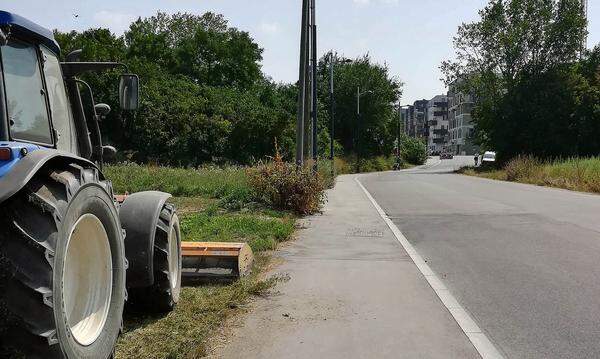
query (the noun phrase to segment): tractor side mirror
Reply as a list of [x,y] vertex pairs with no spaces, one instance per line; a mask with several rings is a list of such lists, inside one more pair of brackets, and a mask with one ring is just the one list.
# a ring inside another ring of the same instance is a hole
[[139,106],[139,77],[134,74],[124,74],[120,76],[119,93],[119,97],[120,105],[121,109],[125,110],[130,111],[136,110]]
[[79,62],[80,60],[81,54],[82,56],[83,50],[81,49],[77,49],[70,52],[70,53],[66,55],[65,60],[67,62]]

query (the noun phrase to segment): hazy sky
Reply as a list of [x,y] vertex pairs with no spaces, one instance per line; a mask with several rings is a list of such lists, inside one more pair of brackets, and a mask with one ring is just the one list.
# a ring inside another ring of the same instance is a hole
[[[485,5],[486,0],[316,0],[319,31],[319,56],[333,48],[351,59],[367,52],[378,62],[388,64],[391,73],[405,82],[403,104],[422,98],[430,98],[445,91],[440,79],[439,63],[452,55],[451,39],[460,23],[477,19],[477,10]],[[180,11],[200,14],[206,11],[212,11],[224,14],[232,26],[248,31],[264,50],[263,71],[277,81],[292,82],[297,80],[298,72],[299,32],[301,0],[91,0],[87,1],[57,0],[48,6],[49,1],[21,0],[4,0],[0,9],[15,12],[47,27],[67,30],[103,26],[121,34],[132,20],[139,16],[150,16],[159,10],[171,13]],[[589,0],[589,46],[600,43],[600,0]]]

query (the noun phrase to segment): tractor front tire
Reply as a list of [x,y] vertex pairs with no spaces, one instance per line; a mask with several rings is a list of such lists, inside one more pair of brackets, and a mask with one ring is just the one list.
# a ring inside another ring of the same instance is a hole
[[0,278],[0,312],[6,311],[5,325],[0,326],[1,352],[10,346],[14,351],[11,355],[24,355],[35,358],[108,358],[113,354],[116,341],[122,327],[122,314],[126,296],[125,283],[126,266],[123,233],[109,182],[100,180],[98,170],[73,164],[60,169],[41,170],[22,191],[1,205],[3,216],[0,226],[0,261],[4,278]]
[[181,237],[179,220],[174,207],[170,204],[166,204],[162,207],[155,230],[153,262],[154,274],[154,285],[144,288],[134,288],[130,289],[130,299],[128,302],[134,311],[140,311],[158,313],[163,313],[171,311],[179,301],[181,286],[181,268],[182,264],[181,243]]

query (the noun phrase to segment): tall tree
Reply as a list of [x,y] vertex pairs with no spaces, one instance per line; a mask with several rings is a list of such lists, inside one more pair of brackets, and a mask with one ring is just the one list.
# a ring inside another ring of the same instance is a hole
[[[395,117],[394,104],[400,99],[402,83],[396,78],[390,75],[387,66],[374,63],[368,54],[347,63],[334,54],[335,68],[334,74],[335,96],[335,138],[343,147],[346,152],[354,152],[359,150],[363,156],[381,155],[391,155],[395,137]],[[330,108],[329,88],[330,70],[330,58],[327,54],[320,59],[318,76],[320,102]],[[357,116],[357,90],[360,86],[361,92],[369,92],[360,97],[360,122]]]
[[157,63],[169,72],[186,75],[201,84],[215,86],[234,86],[248,88],[262,77],[260,65],[262,58],[262,50],[253,40],[248,33],[229,26],[227,22],[223,16],[209,12],[199,16],[185,13],[170,15],[160,12],[156,15],[148,18],[136,20],[125,34],[125,41],[128,46],[129,56]]
[[573,88],[578,80],[574,78],[573,68],[582,55],[581,47],[586,31],[586,23],[581,0],[491,0],[480,12],[480,21],[461,25],[454,39],[456,60],[443,62],[441,66],[447,84],[453,83],[463,90],[474,94],[478,101],[474,114],[477,136],[481,143],[500,152],[500,157],[505,159],[520,153],[528,153],[544,157],[579,154],[577,120],[572,118],[577,102]]

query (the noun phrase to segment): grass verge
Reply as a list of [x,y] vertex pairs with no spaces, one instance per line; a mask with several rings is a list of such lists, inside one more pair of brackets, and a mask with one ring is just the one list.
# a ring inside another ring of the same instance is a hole
[[234,195],[244,196],[251,192],[244,169],[240,167],[206,167],[198,169],[190,169],[140,165],[132,163],[106,166],[103,172],[112,182],[116,193],[130,193],[148,190],[164,191],[178,197],[223,198]]
[[264,294],[279,278],[265,278],[262,272],[269,262],[270,256],[268,251],[276,248],[278,243],[290,239],[294,231],[295,216],[288,212],[272,210],[253,201],[252,189],[248,183],[245,168],[224,168],[182,169],[130,164],[108,166],[104,174],[112,180],[116,193],[156,190],[167,191],[177,196],[170,200],[177,206],[180,217],[183,241],[241,241],[249,243],[255,253],[255,266],[251,275],[229,284],[221,284],[187,287],[182,289],[180,302],[170,314],[157,316],[132,314],[125,315],[125,327],[116,349],[116,358],[201,358],[208,352],[207,342],[218,330],[227,318],[243,310],[252,296]]
[[585,192],[600,193],[600,157],[584,158],[573,158],[550,161],[541,161],[529,156],[519,156],[510,161],[501,169],[482,169],[464,168],[458,171],[463,174],[493,179],[547,186]]
[[227,318],[242,311],[252,296],[259,295],[264,295],[279,278],[272,277],[267,279],[261,278],[262,269],[266,266],[269,260],[268,256],[259,253],[256,257],[255,270],[251,275],[228,285],[210,285],[195,287],[187,287],[182,289],[180,302],[174,311],[165,316],[130,316],[126,317],[124,334],[120,338],[116,352],[116,358],[200,358],[206,355],[208,350],[207,340],[215,334]]
[[188,241],[247,242],[255,252],[270,250],[274,250],[279,242],[287,240],[294,231],[294,218],[286,214],[276,213],[275,218],[272,213],[255,212],[233,213],[226,212],[218,213],[212,207],[205,211],[187,214],[181,220],[182,236]]

